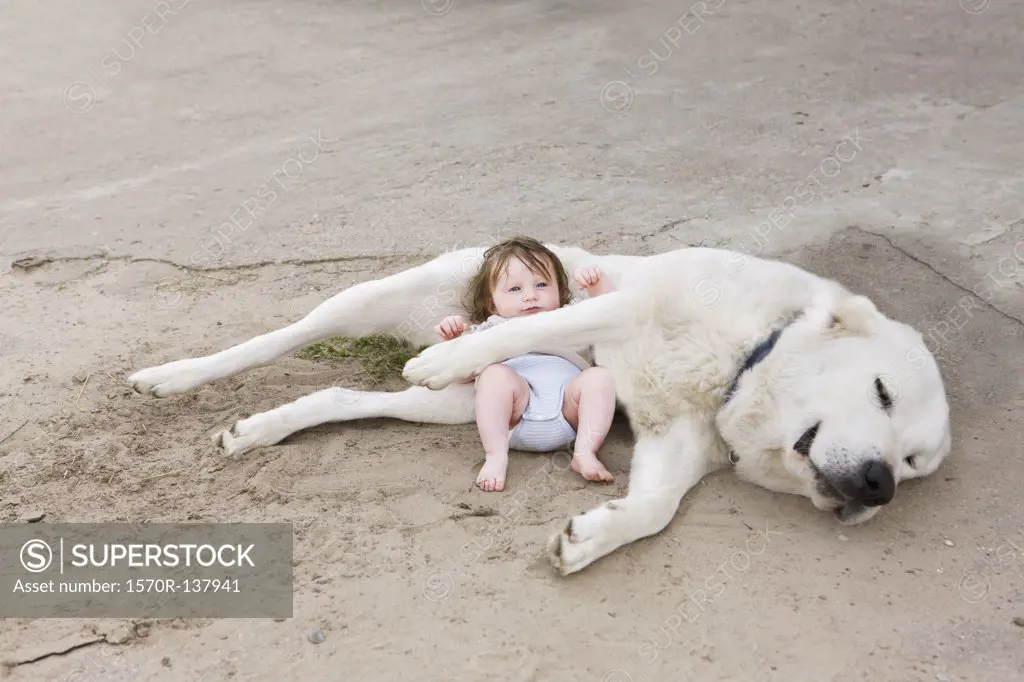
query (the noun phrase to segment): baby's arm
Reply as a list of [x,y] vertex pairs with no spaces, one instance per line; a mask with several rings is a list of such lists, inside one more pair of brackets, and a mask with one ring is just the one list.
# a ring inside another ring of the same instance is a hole
[[461,316],[457,315],[453,315],[445,318],[437,327],[436,330],[440,337],[446,341],[451,340],[460,336],[466,331],[466,326]]
[[604,274],[598,266],[585,266],[576,270],[574,278],[577,284],[583,289],[587,291],[589,297],[593,297],[614,291],[614,287],[612,283]]

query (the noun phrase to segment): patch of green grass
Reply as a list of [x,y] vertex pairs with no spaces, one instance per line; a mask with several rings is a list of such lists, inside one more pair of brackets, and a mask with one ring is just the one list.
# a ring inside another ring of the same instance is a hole
[[306,347],[295,353],[298,358],[334,363],[352,359],[356,359],[375,385],[393,377],[399,377],[406,362],[428,346],[416,347],[403,340],[387,335],[372,335],[359,338],[335,337]]

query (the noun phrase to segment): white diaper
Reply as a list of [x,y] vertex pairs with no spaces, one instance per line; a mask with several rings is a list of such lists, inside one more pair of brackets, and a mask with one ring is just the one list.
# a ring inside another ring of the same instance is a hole
[[511,429],[509,436],[509,449],[536,452],[552,452],[567,446],[575,440],[576,432],[561,413],[566,384],[581,373],[581,369],[575,364],[557,355],[531,353],[505,360],[502,364],[508,366],[527,382],[530,390],[529,401],[520,421]]

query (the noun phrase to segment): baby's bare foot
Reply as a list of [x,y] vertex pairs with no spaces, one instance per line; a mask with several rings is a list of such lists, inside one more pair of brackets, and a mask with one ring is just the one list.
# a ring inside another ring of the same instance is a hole
[[486,460],[478,475],[476,482],[480,489],[487,492],[502,491],[504,487],[508,458],[507,453],[486,454]]
[[612,475],[598,459],[594,454],[574,452],[571,462],[571,468],[587,480],[612,482],[614,479]]

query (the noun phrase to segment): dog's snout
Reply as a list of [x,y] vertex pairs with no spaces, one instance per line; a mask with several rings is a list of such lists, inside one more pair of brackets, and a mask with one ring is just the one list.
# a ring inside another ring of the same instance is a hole
[[854,495],[856,499],[867,505],[872,506],[884,505],[890,502],[895,494],[896,484],[892,469],[884,462],[880,460],[872,460],[861,466],[857,478],[857,488]]

